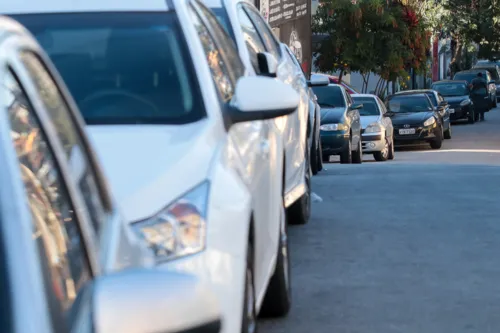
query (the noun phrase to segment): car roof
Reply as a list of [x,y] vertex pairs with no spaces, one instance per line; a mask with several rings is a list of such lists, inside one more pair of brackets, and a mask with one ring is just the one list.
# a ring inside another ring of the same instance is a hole
[[43,1],[39,0],[2,0],[0,3],[0,12],[4,14],[23,14],[46,13],[60,13],[83,12],[94,12],[131,11],[164,11],[172,9],[171,0],[84,0],[47,0]]
[[433,82],[433,85],[436,84],[454,83],[460,83],[467,84],[469,83],[465,80],[443,80],[439,81]]
[[[417,92],[409,93],[396,93],[388,96],[387,98],[398,97],[408,95],[417,96],[421,96],[427,98],[429,98],[427,94],[423,92],[415,91]],[[434,90],[429,90],[432,91]],[[409,90],[408,92],[410,92]]]
[[351,97],[370,97],[375,99],[378,96],[371,94],[366,94],[361,93],[357,94],[352,94]]
[[430,92],[434,94],[435,90],[429,89],[414,89],[416,90],[411,90],[401,91],[394,94],[395,95],[409,95],[426,94]]

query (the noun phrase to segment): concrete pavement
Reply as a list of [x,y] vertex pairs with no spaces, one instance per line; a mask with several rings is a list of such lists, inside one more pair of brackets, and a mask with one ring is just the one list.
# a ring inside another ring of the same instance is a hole
[[313,189],[324,201],[314,203],[312,219],[308,225],[290,228],[294,304],[288,318],[260,322],[260,333],[458,333],[462,332],[499,333],[500,327],[500,108],[487,113],[485,123],[457,125],[453,126],[453,138],[445,142],[441,151],[435,151],[428,148],[414,148],[397,151],[395,162],[370,162],[372,156],[366,156],[363,165],[341,165],[335,162],[326,165],[326,170],[313,178]]

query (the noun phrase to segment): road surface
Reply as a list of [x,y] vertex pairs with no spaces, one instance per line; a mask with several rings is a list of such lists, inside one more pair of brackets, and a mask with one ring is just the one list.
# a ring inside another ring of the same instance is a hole
[[335,161],[326,165],[326,170],[313,178],[313,189],[324,201],[313,203],[312,219],[308,225],[290,228],[293,288],[293,308],[286,319],[264,320],[260,321],[260,333],[459,333],[463,332],[500,333],[500,108],[486,114],[486,122],[453,126],[453,138],[446,141],[440,151],[423,148],[414,148],[396,152],[396,160],[389,162],[374,162],[371,156],[366,156],[363,165],[341,165]]

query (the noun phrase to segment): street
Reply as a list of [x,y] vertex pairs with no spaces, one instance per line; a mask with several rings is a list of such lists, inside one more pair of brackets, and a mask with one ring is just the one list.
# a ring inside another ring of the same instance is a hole
[[484,123],[453,125],[453,139],[446,140],[441,150],[432,150],[427,147],[398,150],[394,161],[373,163],[371,155],[366,155],[363,165],[340,165],[337,157],[317,176],[313,177],[313,191],[322,198],[322,202],[314,202],[312,219],[307,226],[291,227],[289,232],[292,263],[293,306],[288,318],[260,321],[260,332],[267,333],[429,333],[464,332],[497,333],[500,324],[500,108],[488,112]]

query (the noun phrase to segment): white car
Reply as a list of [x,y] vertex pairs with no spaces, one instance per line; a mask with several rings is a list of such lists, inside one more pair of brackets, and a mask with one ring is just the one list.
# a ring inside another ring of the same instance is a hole
[[86,138],[82,119],[76,111],[73,101],[52,65],[30,34],[15,21],[0,16],[0,185],[0,302],[2,306],[0,321],[3,332],[16,333],[145,333],[158,332],[173,333],[197,331],[215,333],[220,331],[221,321],[216,298],[197,278],[185,274],[157,271],[153,266],[153,252],[138,240],[121,218],[110,195],[92,150]]
[[376,161],[384,161],[394,159],[395,155],[394,145],[393,126],[391,118],[387,116],[387,110],[384,104],[378,96],[370,94],[353,94],[351,96],[354,102],[363,106],[359,110],[362,132],[362,148],[364,154],[373,154]]
[[8,11],[0,4],[0,11],[12,14],[32,31],[49,54],[67,84],[81,111],[125,218],[155,252],[157,265],[161,268],[190,272],[211,283],[220,299],[224,317],[223,332],[252,332],[256,324],[256,315],[263,305],[285,314],[290,306],[290,287],[286,222],[283,203],[282,142],[270,119],[285,116],[295,111],[300,99],[291,86],[269,77],[244,76],[245,70],[232,41],[210,11],[197,1],[130,0],[46,1],[42,5],[34,0],[31,6],[12,0]]
[[[309,149],[310,145],[309,138],[312,134],[310,127],[310,103],[308,83],[302,71],[298,68],[289,54],[286,45],[279,42],[274,35],[269,27],[251,1],[243,0],[202,0],[213,11],[235,41],[241,58],[245,66],[248,76],[258,75],[275,77],[279,80],[292,86],[300,95],[300,101],[297,112],[283,119],[276,120],[276,126],[280,132],[283,141],[285,157],[285,191],[284,196],[285,204],[289,212],[289,224],[304,224],[309,221],[311,206],[310,198],[311,186],[310,154]],[[310,85],[314,85],[317,83],[311,80]],[[318,85],[324,85],[321,80]]]

